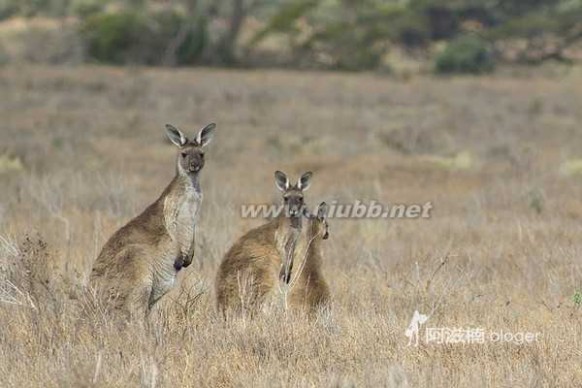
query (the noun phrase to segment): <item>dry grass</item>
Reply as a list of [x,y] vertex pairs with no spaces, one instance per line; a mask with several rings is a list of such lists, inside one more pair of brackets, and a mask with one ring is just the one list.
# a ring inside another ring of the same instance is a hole
[[[404,83],[368,75],[192,70],[166,71],[141,69],[10,67],[0,69],[1,98],[0,173],[0,386],[9,386],[377,386],[457,386],[522,387],[577,386],[582,379],[582,313],[573,296],[582,290],[582,182],[578,174],[563,174],[560,167],[582,158],[582,75],[574,72],[561,78],[509,78],[413,79]],[[215,271],[223,254],[239,235],[262,221],[239,219],[239,205],[276,199],[272,173],[276,168],[295,175],[309,168],[315,172],[313,187],[307,194],[308,203],[376,199],[388,203],[433,201],[434,211],[431,220],[330,220],[330,238],[325,245],[324,271],[334,299],[333,315],[317,323],[276,312],[252,321],[243,319],[225,324],[215,315],[212,292]],[[210,148],[202,181],[205,199],[201,221],[201,238],[194,264],[183,272],[181,286],[162,300],[148,332],[138,327],[121,328],[104,318],[82,291],[93,260],[109,235],[155,198],[172,177],[174,149],[163,141],[163,123],[170,122],[193,132],[210,120],[218,123],[217,137]],[[404,332],[415,309],[432,314],[428,326],[474,327],[543,333],[534,344],[434,345],[408,347]]]

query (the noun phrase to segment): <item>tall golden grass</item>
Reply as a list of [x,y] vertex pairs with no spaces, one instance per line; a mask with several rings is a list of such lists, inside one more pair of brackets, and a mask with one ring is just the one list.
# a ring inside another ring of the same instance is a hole
[[[582,296],[582,177],[572,168],[567,175],[560,167],[582,157],[582,73],[574,71],[562,77],[506,77],[392,80],[371,75],[203,70],[156,70],[99,68],[0,67],[0,180],[0,387],[56,386],[165,386],[220,387],[243,386],[529,387],[580,386],[582,379]],[[305,196],[311,207],[324,201],[378,200],[387,203],[434,203],[430,220],[330,220],[330,239],[324,242],[324,273],[333,295],[333,313],[315,322],[282,311],[224,322],[215,312],[213,294],[214,275],[223,254],[242,233],[264,221],[240,219],[241,204],[271,202],[278,198],[271,175],[276,168],[295,174],[308,169],[314,171],[313,186]],[[174,174],[174,149],[164,141],[163,124],[170,122],[192,132],[211,120],[218,123],[216,138],[208,151],[202,182],[205,197],[200,223],[199,245],[193,265],[182,272],[180,286],[164,298],[154,312],[149,326],[120,326],[106,317],[83,290],[94,259],[108,236],[155,199]],[[404,332],[415,310],[431,315],[426,326],[540,332],[540,339],[530,344],[422,344],[410,348]]]

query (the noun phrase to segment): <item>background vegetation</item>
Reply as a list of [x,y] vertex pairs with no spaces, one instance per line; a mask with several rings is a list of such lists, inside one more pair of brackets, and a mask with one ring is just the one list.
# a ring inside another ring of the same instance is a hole
[[[41,33],[48,28],[60,38],[54,38],[53,46],[70,47],[73,40],[79,51],[59,49],[53,61],[78,61],[103,63],[177,66],[207,65],[259,67],[267,66],[351,70],[390,70],[398,66],[402,58],[423,63],[427,69],[445,73],[456,72],[482,73],[492,71],[497,63],[538,64],[550,60],[566,63],[578,62],[582,57],[582,0],[362,0],[179,0],[175,1],[109,0],[1,0],[0,5],[0,19],[7,21],[24,18],[29,21],[27,30],[38,28],[33,21],[45,20]],[[78,55],[63,55],[62,51],[73,51]],[[46,19],[55,21],[51,27]]]

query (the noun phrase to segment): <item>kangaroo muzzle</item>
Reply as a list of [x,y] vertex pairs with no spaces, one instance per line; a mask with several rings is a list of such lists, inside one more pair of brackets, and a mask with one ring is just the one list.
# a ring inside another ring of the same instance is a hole
[[203,165],[204,164],[198,161],[194,161],[189,164],[189,168],[190,172],[198,172],[202,169]]

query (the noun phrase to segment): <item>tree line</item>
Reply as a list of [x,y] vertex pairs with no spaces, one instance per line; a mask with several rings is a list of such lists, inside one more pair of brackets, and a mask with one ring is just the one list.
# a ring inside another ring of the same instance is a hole
[[126,0],[0,0],[0,18],[6,19],[17,16],[32,17],[36,16],[73,20],[83,43],[88,61],[107,63],[176,66],[211,65],[228,66],[278,66],[298,68],[334,69],[354,71],[388,68],[391,51],[398,50],[412,57],[432,62],[437,72],[489,72],[499,63],[539,64],[550,59],[566,63],[575,62],[582,38],[582,0],[247,0],[186,0],[164,1]]

